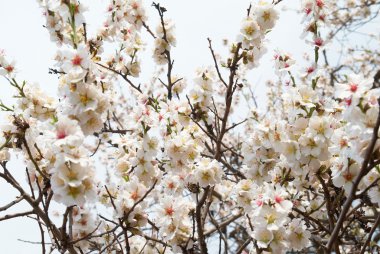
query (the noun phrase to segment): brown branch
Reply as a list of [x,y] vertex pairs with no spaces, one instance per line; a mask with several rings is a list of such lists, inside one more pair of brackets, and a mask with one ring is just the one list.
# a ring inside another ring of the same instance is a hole
[[[164,49],[166,50],[162,53],[166,55],[167,65],[167,85],[166,85],[168,92],[168,99],[171,100],[172,98],[172,88],[174,84],[173,84],[171,76],[174,63],[174,60],[171,59],[171,55],[170,50]],[[158,3],[153,2],[153,6],[155,7],[159,14],[162,28],[163,30],[163,35],[162,39],[169,45],[169,42],[167,37],[167,33],[164,20],[164,13],[167,10]]]
[[19,197],[13,201],[2,207],[0,207],[0,211],[4,211],[18,203],[24,199],[25,198],[21,196]]
[[369,234],[360,252],[360,254],[364,254],[366,249],[367,245],[370,247],[369,243],[370,243],[372,236],[378,227],[380,223],[380,214],[379,214],[374,224],[373,225]]
[[134,203],[130,210],[127,212],[126,217],[127,219],[128,217],[129,216],[132,211],[133,213],[134,208],[144,200],[155,187],[156,184],[158,180],[155,180],[153,184],[147,191],[138,201]]
[[236,254],[238,254],[242,253],[245,249],[250,243],[252,240],[251,238],[247,239],[239,248],[238,250],[237,248]]
[[224,85],[226,87],[228,87],[227,84],[223,78],[219,69],[219,68],[216,58],[214,51],[212,47],[212,42],[210,38],[207,38],[207,39],[209,43],[209,48],[211,52],[214,62],[215,68],[217,72],[218,76],[220,80]]
[[225,253],[228,253],[228,239],[227,241],[226,237],[223,232],[221,227],[220,227],[218,223],[209,211],[208,213],[212,223],[215,227],[219,233],[220,239],[222,239],[224,243],[224,247]]
[[47,175],[43,172],[42,172],[32,154],[28,144],[25,138],[23,136],[22,140],[23,138],[23,143],[25,147],[30,160],[31,160],[36,170],[44,179],[48,179]]
[[168,246],[168,244],[163,241],[153,237],[147,236],[149,235],[141,234],[136,234],[143,237],[147,240],[150,241],[151,241],[162,244],[164,246]]
[[143,23],[142,22],[143,26],[151,36],[155,39],[156,39],[156,38],[155,34],[151,31],[150,27],[144,22]]
[[302,211],[297,208],[294,207],[293,210],[298,213],[302,215],[305,218],[311,221],[312,221],[320,227],[320,229],[324,230],[325,232],[330,233],[330,230],[325,227],[320,220],[314,218],[310,216],[306,213]]
[[121,71],[118,71],[102,64],[100,63],[95,63],[98,65],[114,73],[119,75],[133,88],[140,93],[143,93],[140,87],[141,86],[138,86],[134,85],[132,81],[130,80],[129,79],[127,75],[122,73]]
[[334,219],[333,208],[331,202],[331,197],[328,188],[325,183],[321,176],[317,173],[316,176],[320,182],[322,186],[323,189],[323,193],[326,201],[326,206],[328,217],[329,223],[329,227],[330,233],[332,229],[333,231],[334,225]]
[[[5,173],[0,173],[0,177],[2,178],[15,188],[24,198],[30,205],[33,209],[33,213],[39,216],[44,223],[46,224],[53,236],[59,249],[63,248],[61,247],[63,246],[59,243],[64,239],[59,229],[53,224],[45,211],[43,210],[39,207],[39,203],[28,194],[26,192],[19,184],[11,175],[7,169],[5,163],[0,164],[3,168]],[[65,246],[67,247],[67,251],[71,254],[77,254],[77,252],[73,246],[69,245],[70,246]]]
[[232,103],[233,93],[234,80],[238,66],[238,62],[239,62],[242,56],[239,54],[242,44],[238,42],[231,65],[229,67],[230,71],[229,80],[228,86],[225,98],[225,104],[226,106],[223,118],[222,119],[221,129],[219,134],[217,140],[216,144],[215,159],[219,160],[221,157],[221,149],[223,138],[226,132],[226,127]]
[[200,249],[200,253],[202,254],[206,254],[208,253],[207,246],[205,240],[204,230],[203,225],[202,211],[202,207],[204,204],[208,195],[208,194],[210,187],[206,187],[203,194],[201,198],[197,203],[196,208],[196,215],[195,213],[197,225],[198,240],[198,244]]
[[231,131],[229,130],[233,129],[239,125],[244,123],[249,119],[245,119],[237,123],[235,123],[226,129],[226,132]]
[[[243,214],[241,211],[239,214],[235,215],[228,219],[220,223],[219,222],[219,227],[223,228],[224,227],[225,227],[231,223],[235,221],[243,216]],[[211,235],[218,230],[216,229],[218,228],[214,228],[204,233],[205,237],[209,237]]]
[[4,221],[10,219],[19,217],[23,217],[29,215],[34,214],[34,212],[32,209],[31,211],[16,213],[12,214],[8,214],[4,216],[0,217],[0,221]]

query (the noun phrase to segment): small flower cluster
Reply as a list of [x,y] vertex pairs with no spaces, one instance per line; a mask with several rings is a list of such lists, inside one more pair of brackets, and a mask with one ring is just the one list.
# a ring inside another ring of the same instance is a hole
[[42,90],[38,84],[29,84],[25,86],[24,85],[23,94],[17,101],[16,114],[22,114],[26,119],[31,118],[37,119],[43,121],[48,120],[53,118],[56,112],[56,103],[55,99],[49,96]]
[[248,219],[246,223],[248,227],[252,230],[251,234],[252,238],[256,239],[258,247],[271,251],[273,253],[284,253],[289,249],[300,250],[306,247],[309,243],[310,232],[306,228],[304,222],[299,219],[291,219],[287,216],[292,210],[293,204],[289,199],[289,195],[284,188],[278,185],[274,186],[266,184],[259,186],[255,184],[252,180],[241,180],[234,189],[236,199],[239,205],[243,207]]
[[159,227],[159,233],[162,237],[164,239],[170,243],[175,246],[187,245],[190,237],[192,233],[192,222],[189,215],[191,209],[195,209],[191,205],[191,203],[185,199],[181,198],[174,198],[174,196],[167,196],[169,197],[164,197],[159,200],[159,205],[157,209],[157,217],[156,222]]
[[295,60],[288,54],[280,52],[276,52],[275,57],[274,55],[275,64],[275,68],[278,73],[285,72],[289,71],[294,64],[295,64]]
[[[364,78],[359,75],[350,75],[344,83],[337,84],[335,92],[335,97],[340,101],[339,106],[343,107],[343,111],[340,122],[333,134],[331,138],[332,144],[328,149],[334,156],[332,164],[332,177],[334,185],[338,187],[343,187],[348,194],[354,181],[362,169],[361,168],[365,155],[365,150],[371,140],[373,130],[379,112],[378,101],[380,94],[380,88],[372,89],[373,84],[373,80]],[[375,167],[368,176],[367,181],[360,186],[360,189],[364,189],[375,181],[378,172]],[[379,195],[378,188],[373,188],[370,193],[371,198],[378,201]]]
[[55,42],[60,45],[69,44],[73,43],[74,44],[78,43],[84,40],[83,32],[84,28],[83,26],[84,20],[83,12],[87,9],[76,0],[61,1],[59,0],[46,0],[48,1],[39,0],[40,5],[43,10],[43,13],[46,18],[46,22],[45,26],[49,32],[51,40]]
[[169,53],[171,49],[171,47],[175,47],[176,45],[176,39],[174,35],[174,31],[175,27],[173,22],[170,20],[164,20],[162,25],[157,26],[156,33],[157,38],[155,40],[155,45],[153,54],[153,58],[158,65],[164,65],[171,61]]
[[[259,62],[258,61],[261,57],[266,51],[263,41],[265,36],[273,27],[275,23],[278,18],[278,12],[274,9],[274,5],[267,2],[261,2],[252,7],[252,12],[249,12],[247,17],[243,20],[242,24],[241,33],[238,37],[238,40],[241,45],[233,45],[230,52],[234,55],[236,51],[240,46],[243,50],[243,61],[247,68],[251,69],[257,66]],[[233,56],[228,60],[228,64],[234,60]]]
[[193,107],[194,114],[196,119],[200,119],[204,118],[209,122],[211,117],[212,117],[208,109],[208,108],[212,103],[212,96],[214,89],[213,85],[215,82],[215,74],[212,70],[208,69],[197,69],[196,76],[194,80],[195,84],[194,88],[189,92],[189,99]]
[[0,75],[8,78],[11,79],[14,77],[16,72],[15,61],[9,61],[6,57],[4,50],[0,50]]
[[318,28],[324,25],[326,17],[328,13],[329,5],[325,0],[303,0],[302,3],[302,9],[304,13],[304,17],[303,21],[306,25],[304,36],[305,36],[309,33],[313,35],[312,44],[316,47],[323,47],[325,44],[324,40],[321,38],[321,34]]

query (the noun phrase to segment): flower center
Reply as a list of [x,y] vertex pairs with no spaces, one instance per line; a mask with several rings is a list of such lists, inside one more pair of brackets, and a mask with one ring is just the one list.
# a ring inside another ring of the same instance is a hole
[[14,69],[14,67],[10,65],[6,67],[5,66],[5,70],[9,73],[13,71]]
[[307,69],[307,73],[310,74],[313,72],[314,72],[314,67],[310,67]]
[[351,85],[350,83],[350,91],[354,93],[356,92],[358,88],[358,84],[356,84],[352,83]]
[[263,205],[263,201],[261,200],[256,200],[256,204],[259,206],[262,206]]
[[245,31],[247,35],[253,35],[255,31],[254,27],[253,26],[249,26],[245,28]]
[[348,107],[349,106],[350,106],[352,102],[352,99],[350,98],[346,98],[345,101]]
[[138,194],[136,190],[135,193],[134,191],[131,195],[131,198],[136,201],[138,198]]
[[275,196],[275,202],[277,203],[281,203],[284,199],[283,198],[279,196]]
[[174,189],[174,187],[175,187],[173,182],[169,182],[171,183],[168,183],[168,188],[170,189]]
[[341,148],[348,146],[348,144],[347,140],[343,139],[342,140],[341,138],[340,143]]
[[57,139],[63,139],[67,136],[66,135],[65,131],[61,130],[58,130],[57,133]]
[[263,18],[265,22],[269,21],[271,17],[270,12],[266,11],[265,10],[262,16],[262,18]]
[[72,60],[72,64],[75,66],[80,66],[82,61],[82,59],[79,55],[75,55],[75,56]]
[[317,0],[316,3],[319,8],[323,8],[324,4],[325,3],[321,0]]
[[321,47],[323,44],[323,40],[321,38],[317,38],[316,40],[315,38],[315,45],[319,47]]
[[170,216],[172,216],[174,212],[174,209],[171,207],[169,207],[165,209],[166,214]]
[[275,223],[276,219],[275,215],[271,214],[270,214],[266,216],[267,223],[270,224],[271,224]]
[[353,174],[350,173],[350,172],[346,172],[348,173],[344,175],[345,180],[348,181],[352,181],[353,177],[354,178]]

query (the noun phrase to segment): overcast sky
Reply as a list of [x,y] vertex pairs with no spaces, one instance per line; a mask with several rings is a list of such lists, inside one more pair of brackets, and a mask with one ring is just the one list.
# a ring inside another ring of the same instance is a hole
[[[246,0],[161,0],[160,3],[168,9],[166,16],[172,18],[176,24],[177,46],[172,53],[175,60],[174,73],[192,80],[192,76],[196,68],[202,66],[208,66],[213,64],[208,47],[207,37],[212,38],[216,51],[220,49],[222,39],[234,40],[240,28],[240,23],[245,14],[250,1]],[[16,60],[18,71],[18,80],[25,80],[39,83],[42,88],[52,95],[56,94],[57,82],[57,77],[48,73],[48,68],[54,65],[52,58],[57,50],[54,43],[50,42],[47,31],[43,27],[44,19],[36,1],[28,0],[0,0],[0,48],[6,51],[7,56]],[[254,87],[259,104],[264,105],[265,101],[265,80],[273,78],[273,50],[278,48],[291,53],[296,57],[301,58],[303,52],[299,49],[305,47],[303,42],[298,38],[303,28],[300,24],[301,17],[293,11],[281,12],[282,14],[278,23],[268,37],[269,41],[268,53],[261,61],[261,67],[250,72],[248,76]],[[41,253],[40,246],[22,242],[17,240],[40,241],[38,226],[34,221],[26,219],[16,219],[0,223],[0,253],[8,254],[27,254]],[[103,11],[108,2],[104,0],[83,0],[80,2],[90,7],[86,15],[90,35],[95,32],[102,22]],[[0,181],[0,207],[15,198],[16,193],[10,190],[4,181]],[[14,92],[4,79],[0,79],[0,98],[7,103],[12,103],[11,97]],[[25,167],[20,163],[10,163],[10,167],[21,182],[25,182]],[[149,73],[155,69],[152,60],[144,58],[142,68],[145,69],[143,79],[149,80]],[[151,18],[149,22],[151,27],[155,27],[157,19],[155,11],[150,5],[152,1],[145,1],[147,9]],[[298,1],[287,0],[287,8],[297,8]],[[24,211],[29,208],[21,204],[15,210]],[[148,48],[147,56],[151,55],[152,49]],[[0,212],[0,216],[5,214]]]

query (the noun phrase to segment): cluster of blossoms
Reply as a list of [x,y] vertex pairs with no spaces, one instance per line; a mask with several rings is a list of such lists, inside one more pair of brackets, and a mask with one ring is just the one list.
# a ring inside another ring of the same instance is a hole
[[83,33],[84,26],[83,28],[84,18],[83,13],[87,9],[77,1],[75,0],[59,1],[61,0],[51,0],[47,1],[39,0],[40,5],[44,10],[44,15],[46,18],[46,23],[45,25],[49,32],[51,40],[61,45],[71,44],[73,40],[77,43],[84,39],[83,36],[78,36]]
[[[371,89],[373,85],[373,80],[364,78],[358,75],[350,75],[345,83],[336,84],[335,97],[340,100],[339,106],[344,109],[339,124],[331,137],[332,145],[329,149],[330,153],[335,157],[332,163],[332,174],[334,186],[343,187],[347,192],[351,189],[353,182],[361,171],[361,166],[365,158],[366,148],[371,140],[374,127],[375,127],[377,116],[379,114],[378,99],[380,95],[380,89]],[[373,168],[366,178],[367,180],[363,182],[359,189],[363,189],[375,182],[379,173],[377,168]],[[378,202],[380,193],[378,187],[370,190],[369,194],[371,198],[372,202]],[[375,149],[379,146],[376,144]]]
[[305,23],[305,32],[304,36],[311,34],[312,36],[312,42],[316,47],[320,47],[324,46],[325,42],[321,37],[321,32],[317,29],[324,25],[327,13],[327,11],[329,8],[327,4],[324,0],[306,0],[302,2],[302,8],[304,12],[304,18],[303,22]]
[[153,54],[153,58],[158,65],[164,65],[171,61],[170,57],[170,53],[171,47],[175,47],[176,43],[176,39],[174,35],[174,31],[175,27],[173,22],[170,20],[164,20],[164,25],[161,25],[157,26],[156,33],[157,38],[155,40],[155,45]]
[[295,60],[288,54],[281,52],[277,52],[274,57],[275,63],[275,68],[278,73],[287,72],[285,71],[290,71],[291,67],[295,64]]
[[91,210],[95,207],[86,205],[81,207],[75,206],[72,211],[72,228],[73,240],[78,242],[78,246],[83,249],[90,249],[90,242],[86,241],[80,241],[87,237],[97,230],[97,227],[99,227],[99,220]]
[[301,13],[302,11],[304,16],[302,22],[305,26],[303,34],[302,33],[301,38],[307,38],[306,41],[314,47],[314,54],[313,61],[308,60],[309,63],[307,63],[305,69],[304,67],[302,78],[309,80],[314,80],[311,82],[315,82],[319,77],[319,72],[320,68],[318,65],[319,56],[323,48],[324,49],[327,42],[326,35],[322,33],[323,28],[328,24],[328,17],[331,13],[330,2],[322,0],[306,0],[302,2]]
[[188,247],[194,243],[188,241],[191,236],[193,227],[191,218],[189,216],[191,209],[194,210],[192,203],[187,200],[182,198],[178,199],[173,195],[169,195],[166,197],[164,197],[159,200],[159,206],[157,209],[157,215],[156,222],[159,229],[158,233],[162,238],[171,243],[173,247],[173,251],[180,253],[182,249],[178,246],[183,246]]
[[345,24],[349,27],[351,24],[355,25],[359,22],[367,22],[374,17],[374,13],[375,11],[372,7],[379,3],[374,0],[369,0],[365,1],[361,0],[349,0],[345,1],[337,1],[336,4],[338,5],[339,11],[335,11],[331,12],[331,16],[328,21],[335,26],[331,26],[339,29],[340,24]]
[[289,195],[284,188],[279,185],[275,186],[271,186],[267,184],[257,185],[251,180],[241,180],[235,188],[236,198],[239,205],[243,207],[248,219],[247,225],[251,230],[251,236],[257,240],[258,247],[271,250],[272,253],[285,253],[288,249],[301,250],[309,244],[310,232],[306,230],[306,226],[303,221],[298,218],[290,219],[288,215],[292,212],[293,203],[289,199]]
[[83,13],[84,9],[80,3],[76,1],[63,2],[57,1],[48,1],[41,6],[50,18],[54,19],[61,26],[47,26],[51,34],[53,30],[60,40],[58,44],[66,44],[57,53],[56,59],[57,72],[61,73],[58,94],[61,98],[56,107],[53,121],[30,123],[32,131],[35,123],[38,131],[32,132],[27,137],[32,145],[34,139],[41,141],[38,153],[43,157],[42,161],[47,160],[49,166],[45,169],[47,174],[51,176],[51,185],[56,200],[67,205],[81,205],[90,200],[94,201],[96,184],[94,176],[94,162],[88,157],[91,153],[86,146],[86,137],[101,130],[107,116],[107,111],[110,107],[110,102],[108,98],[110,90],[106,83],[105,75],[92,59],[91,50],[86,43],[84,32],[78,28],[85,29]]
[[97,38],[92,40],[90,44],[97,48],[97,50],[102,49],[97,45],[101,45],[103,40],[111,40],[118,43],[117,49],[114,55],[107,58],[106,66],[121,73],[125,73],[126,76],[138,77],[140,73],[140,61],[137,53],[145,47],[140,37],[140,31],[143,24],[145,24],[147,17],[141,1],[112,1],[108,7],[107,20],[105,21],[103,26],[98,33]]
[[212,96],[214,89],[213,85],[215,81],[215,74],[212,70],[204,69],[200,69],[196,71],[196,76],[194,80],[195,85],[193,89],[189,93],[189,98],[191,103],[196,111],[197,118],[201,118],[210,119],[211,115],[209,112],[208,108],[212,103]]
[[[238,123],[230,116],[239,105],[239,93],[247,86],[246,71],[259,65],[259,59],[265,52],[265,36],[270,32],[279,16],[273,3],[262,1],[249,7],[236,42],[229,45],[229,56],[223,61],[216,56],[209,40],[214,66],[197,70],[193,83],[187,95],[183,95],[187,81],[172,74],[173,61],[170,49],[176,45],[173,23],[164,17],[167,10],[158,4],[152,4],[159,14],[160,24],[154,32],[149,29],[146,13],[141,0],[112,0],[107,8],[106,20],[95,36],[87,34],[83,13],[87,9],[77,0],[39,0],[46,19],[46,26],[52,39],[60,47],[56,54],[53,72],[59,76],[58,99],[48,96],[36,85],[17,81],[15,63],[6,59],[4,52],[0,51],[0,73],[17,91],[17,103],[12,108],[0,103],[0,109],[7,112],[6,124],[0,127],[0,161],[5,173],[0,176],[17,188],[23,198],[32,205],[38,219],[49,231],[53,244],[60,252],[73,254],[90,252],[109,253],[136,253],[207,253],[207,238],[213,241],[217,232],[226,252],[281,253],[291,251],[340,249],[324,240],[338,236],[347,241],[365,242],[368,229],[377,213],[375,206],[380,204],[379,143],[377,139],[380,89],[374,87],[374,79],[351,73],[338,81],[333,72],[328,78],[323,71],[317,71],[320,49],[325,44],[321,37],[321,27],[326,22],[327,10],[333,7],[321,0],[302,0],[306,30],[313,38],[314,62],[297,76],[293,71],[297,67],[296,60],[290,54],[277,51],[274,59],[279,81],[273,92],[267,114],[262,114],[250,109],[247,119]],[[139,54],[145,47],[140,35],[144,31],[155,40],[153,58],[157,65],[167,65],[166,84],[156,73],[151,84],[136,85],[133,81],[141,75]],[[6,163],[12,152],[21,154],[27,168],[27,179],[33,192],[30,197],[9,174]],[[61,222],[59,227],[52,224],[48,211],[51,199],[66,209],[59,212]],[[125,96],[123,88],[117,94],[116,85],[122,78],[133,90]],[[356,198],[358,204],[347,216],[358,220],[338,221]],[[116,45],[117,50],[109,54],[104,53],[104,41]],[[282,75],[290,75],[291,81],[282,84]],[[155,89],[157,79],[163,87]],[[326,88],[334,81],[336,85]]]
[[[312,199],[303,189],[318,188],[325,184],[326,179],[330,176],[334,186],[345,190],[344,194],[348,196],[355,181],[360,173],[366,150],[373,136],[373,131],[379,110],[377,99],[380,95],[378,89],[371,89],[373,81],[356,75],[351,75],[345,83],[336,85],[335,94],[336,99],[323,97],[317,91],[303,85],[287,87],[284,93],[285,120],[279,121],[273,121],[274,115],[265,118],[258,122],[253,123],[253,133],[243,148],[244,153],[245,173],[249,180],[242,180],[236,188],[236,199],[249,215],[252,208],[255,213],[252,217],[259,225],[253,236],[261,245],[275,253],[280,253],[276,249],[286,250],[285,243],[279,247],[279,242],[283,241],[290,243],[288,248],[298,250],[307,246],[310,234],[302,222],[297,222],[300,228],[296,231],[300,235],[292,239],[297,241],[286,240],[286,233],[278,233],[282,238],[278,240],[271,226],[262,223],[257,218],[261,216],[265,216],[279,222],[283,228],[289,221],[287,214],[291,213],[297,214],[312,213],[311,217],[317,220],[326,220],[329,207],[322,204],[323,197],[315,193]],[[371,201],[375,203],[379,201],[379,191],[377,181],[379,175],[377,167],[373,167],[361,183],[356,191],[363,191],[370,186],[374,187],[368,193]],[[283,206],[276,206],[276,199],[285,201],[284,197],[275,197],[270,201],[262,201],[262,197],[270,197],[278,191],[292,198],[293,206],[286,204],[288,210],[280,216]],[[264,184],[271,183],[272,190],[263,195],[260,187],[253,184]],[[273,210],[260,208],[267,203],[275,205]],[[293,227],[295,222],[291,222],[288,227]]]
[[[249,11],[248,16],[243,20],[242,24],[241,33],[238,37],[239,45],[233,45],[231,49],[233,55],[237,49],[237,47],[241,47],[244,51],[243,52],[243,62],[247,67],[247,68],[251,69],[257,66],[261,57],[266,51],[265,46],[263,43],[265,35],[272,29],[275,23],[278,18],[278,12],[274,9],[272,4],[265,2],[260,2],[259,4],[254,6],[253,10]],[[233,61],[233,58],[229,58],[228,64]]]

